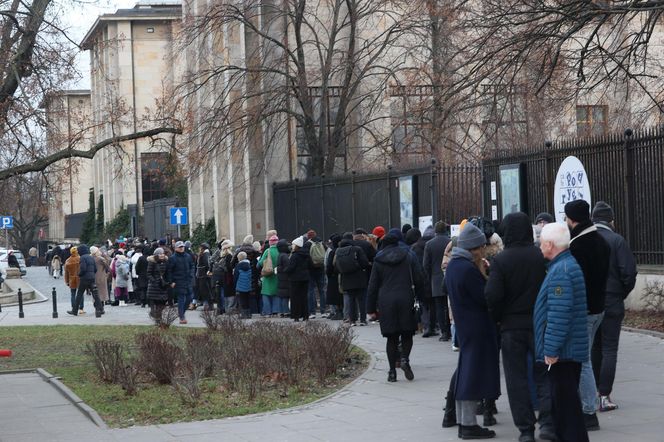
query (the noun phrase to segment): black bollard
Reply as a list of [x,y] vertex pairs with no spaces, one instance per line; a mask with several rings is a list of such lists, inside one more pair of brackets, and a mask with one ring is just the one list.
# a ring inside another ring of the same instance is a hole
[[23,294],[21,288],[18,289],[18,293],[19,313],[19,318],[24,318],[23,305]]
[[52,301],[53,309],[52,318],[58,318],[57,303],[57,295],[55,287],[53,287],[52,290]]

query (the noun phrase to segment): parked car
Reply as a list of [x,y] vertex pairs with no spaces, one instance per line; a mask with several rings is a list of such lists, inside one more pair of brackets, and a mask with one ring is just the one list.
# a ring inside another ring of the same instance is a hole
[[6,270],[8,267],[8,261],[9,251],[13,251],[14,256],[16,257],[19,264],[20,272],[23,277],[27,273],[25,260],[23,255],[21,251],[9,249],[11,250],[4,249],[0,249],[0,270],[4,274],[6,274]]

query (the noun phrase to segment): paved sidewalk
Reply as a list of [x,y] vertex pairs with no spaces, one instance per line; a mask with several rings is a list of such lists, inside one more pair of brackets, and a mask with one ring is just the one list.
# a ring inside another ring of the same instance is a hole
[[[110,430],[96,429],[93,436],[95,441],[283,441],[450,441],[457,440],[456,429],[442,429],[440,425],[442,416],[442,399],[457,359],[448,344],[416,336],[412,359],[415,381],[409,382],[398,372],[399,380],[395,385],[386,383],[387,363],[384,350],[385,341],[380,335],[378,325],[355,328],[358,344],[374,356],[371,368],[350,386],[328,399],[297,409],[236,418]],[[639,334],[623,333],[614,397],[621,409],[599,415],[602,431],[590,433],[591,440],[611,442],[633,441],[646,442],[664,441],[662,433],[661,408],[664,401],[664,340]],[[79,323],[84,324],[106,324],[149,323],[145,310],[139,307],[109,308],[104,318],[96,319],[90,313],[84,317],[51,319],[49,303],[26,307],[26,318],[19,321],[16,308],[3,309],[0,326],[36,323],[43,324]],[[48,432],[24,433],[21,439],[0,432],[0,441],[28,440],[33,441],[92,441],[89,431],[65,431],[85,425],[86,418],[81,414],[79,419],[51,419]],[[499,409],[496,441],[514,441],[518,435],[511,420],[506,394],[496,403]],[[10,398],[0,394],[0,428],[5,428],[26,413],[5,402],[24,400],[19,397]],[[26,395],[36,397],[45,388],[53,388],[44,381],[25,384],[22,390]],[[48,411],[32,409],[31,416],[37,422],[48,417]],[[41,277],[31,272],[27,277],[36,285],[42,284]],[[188,313],[192,324],[201,324],[196,314]],[[39,431],[36,425],[30,431]]]

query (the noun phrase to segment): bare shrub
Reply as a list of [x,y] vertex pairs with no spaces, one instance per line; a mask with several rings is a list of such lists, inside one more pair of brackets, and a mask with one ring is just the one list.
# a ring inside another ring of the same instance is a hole
[[323,382],[327,377],[335,374],[339,366],[343,364],[350,356],[353,333],[348,327],[331,327],[325,324],[309,321],[303,329],[303,334],[302,339],[304,346],[305,352],[308,357],[310,367],[316,373],[318,382]]
[[121,386],[127,395],[134,395],[137,391],[137,382],[140,371],[135,361],[126,361],[124,355],[124,350],[122,344],[108,339],[96,340],[87,345],[87,351],[92,357],[98,370],[100,377],[106,382],[122,385]]
[[658,312],[664,312],[664,281],[655,280],[647,281],[645,289],[643,291],[641,298],[645,305],[647,310]]
[[162,308],[151,307],[148,313],[149,317],[153,321],[155,325],[161,328],[169,328],[179,317],[178,311],[176,307],[165,306]]
[[217,318],[223,318],[223,315],[218,315],[214,310],[210,309],[204,309],[200,314],[201,318],[208,329],[214,331],[218,331],[221,326],[220,320]]
[[163,333],[156,331],[141,334],[136,337],[139,351],[139,363],[141,368],[155,377],[158,382],[164,384],[170,384],[175,376],[178,362],[182,357],[182,349],[170,338]]
[[111,383],[116,383],[120,369],[124,365],[123,348],[121,343],[108,339],[102,339],[100,340],[95,340],[87,344],[87,351],[93,359],[96,367],[100,376],[103,381]]

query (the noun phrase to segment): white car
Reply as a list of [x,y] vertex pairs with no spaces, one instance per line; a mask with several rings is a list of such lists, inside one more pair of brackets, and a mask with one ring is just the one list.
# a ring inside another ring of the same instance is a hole
[[[25,276],[27,272],[26,268],[26,264],[22,252],[17,250],[12,250],[10,249],[16,257],[19,264],[20,271],[22,276]],[[9,254],[7,249],[0,249],[0,270],[4,274],[6,274],[6,270],[8,267],[8,258]]]

